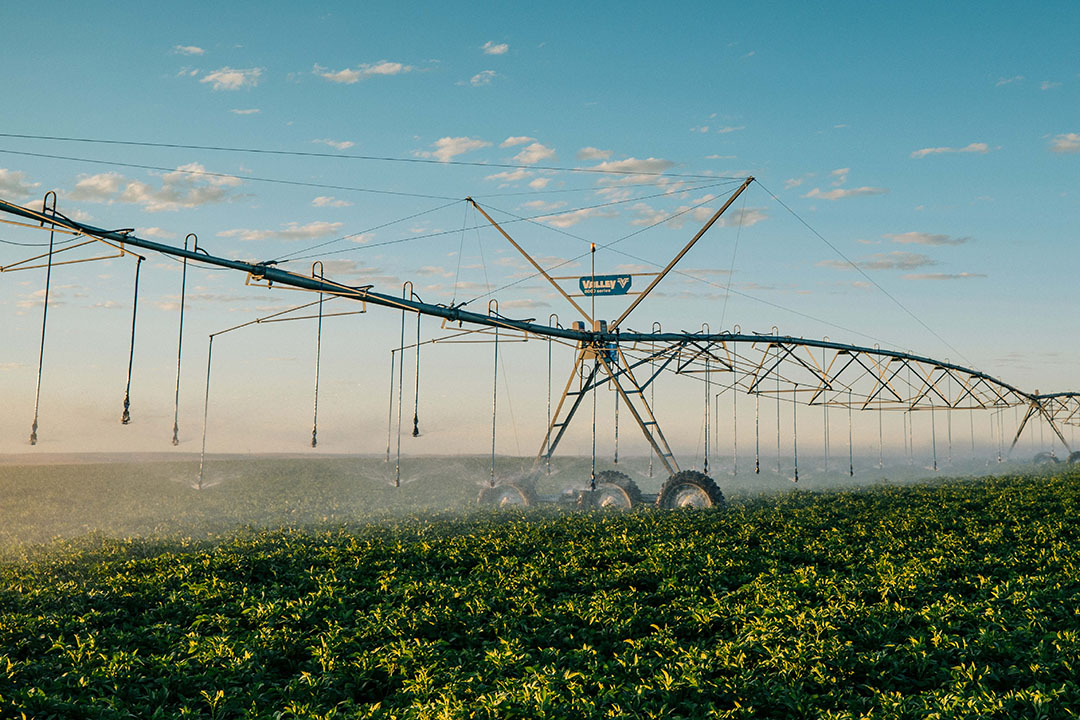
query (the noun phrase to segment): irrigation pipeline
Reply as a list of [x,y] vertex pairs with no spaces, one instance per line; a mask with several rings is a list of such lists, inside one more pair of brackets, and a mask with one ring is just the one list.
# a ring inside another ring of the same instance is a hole
[[[203,247],[191,250],[141,238],[132,233],[102,229],[67,218],[49,207],[40,213],[0,199],[0,212],[81,234],[108,243],[139,248],[207,266],[229,269],[246,273],[251,284],[269,287],[276,284],[376,305],[438,318],[451,323],[476,325],[556,340],[570,341],[581,346],[604,347],[654,343],[680,346],[686,343],[764,346],[773,353],[778,363],[787,359],[795,348],[830,350],[846,354],[864,354],[880,359],[924,363],[942,371],[961,373],[969,377],[971,383],[986,382],[1000,398],[1010,393],[1023,400],[1038,403],[1043,396],[1028,393],[983,372],[956,364],[906,352],[782,335],[775,330],[765,334],[745,334],[741,332],[662,332],[654,325],[653,332],[588,330],[510,318],[498,313],[471,312],[460,304],[434,304],[421,301],[414,293],[404,291],[400,297],[374,291],[371,285],[348,286],[323,277],[303,275],[277,267],[273,261],[255,262],[228,259],[209,254]],[[403,356],[398,357],[399,382]],[[881,406],[882,399],[869,399]]]

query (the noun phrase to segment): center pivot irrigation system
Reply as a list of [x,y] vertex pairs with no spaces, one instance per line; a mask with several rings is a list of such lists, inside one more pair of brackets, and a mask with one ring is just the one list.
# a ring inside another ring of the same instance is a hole
[[[986,410],[997,416],[999,462],[1004,448],[1002,411],[1010,407],[1025,410],[1009,450],[1032,419],[1044,421],[1065,447],[1069,462],[1080,461],[1080,452],[1072,452],[1060,427],[1080,425],[1080,393],[1028,393],[980,371],[906,352],[780,335],[778,331],[743,334],[737,325],[730,331],[663,332],[657,322],[648,333],[625,328],[624,323],[755,179],[750,176],[739,187],[659,272],[596,275],[595,244],[591,244],[592,270],[588,276],[553,276],[470,197],[468,201],[572,307],[577,319],[565,328],[553,313],[546,324],[503,316],[492,299],[486,313],[471,312],[460,305],[422,303],[407,282],[400,297],[375,291],[372,285],[351,286],[329,280],[317,261],[309,275],[289,271],[270,262],[245,262],[211,255],[197,245],[178,247],[136,237],[133,230],[105,230],[73,220],[56,211],[56,193],[47,194],[40,212],[0,199],[5,223],[49,232],[48,252],[0,268],[0,272],[47,267],[35,413],[30,442],[36,443],[41,371],[52,265],[131,255],[137,260],[135,292],[138,299],[138,268],[145,258],[132,248],[183,259],[185,276],[188,261],[243,272],[249,285],[268,287],[276,285],[317,293],[321,328],[323,297],[330,296],[363,303],[396,309],[408,313],[439,318],[447,332],[476,332],[494,344],[497,369],[499,341],[542,339],[550,342],[572,346],[575,352],[573,366],[556,402],[548,393],[548,425],[535,459],[534,471],[550,467],[550,460],[587,397],[593,400],[593,446],[591,472],[585,487],[557,499],[587,507],[628,507],[651,501],[661,508],[723,505],[723,495],[709,474],[709,406],[724,391],[741,392],[754,397],[755,472],[761,472],[759,407],[762,401],[776,403],[778,458],[781,400],[791,402],[794,480],[798,480],[797,406],[820,406],[827,424],[830,407],[848,413],[848,474],[853,474],[851,419],[853,411],[877,412],[880,466],[883,411],[903,411],[906,435],[910,430],[909,412],[928,411],[934,427],[937,412],[947,412],[951,452],[951,411]],[[626,408],[650,447],[650,451],[670,475],[656,496],[643,495],[630,477],[616,470],[596,470],[596,390],[615,390],[616,419],[620,403]],[[704,382],[705,454],[703,472],[681,469],[654,413],[656,380],[665,372],[688,376]],[[533,483],[527,479],[497,480],[494,469],[495,394],[493,398],[492,468],[481,502],[526,505],[538,502]],[[596,316],[595,297],[621,295],[631,299],[621,313],[610,321]],[[108,255],[68,260],[59,254],[95,243],[109,247]],[[53,241],[58,233],[70,236],[61,248]],[[311,444],[316,445],[318,380],[316,375],[316,421]],[[649,278],[643,290],[633,289],[638,278]],[[937,470],[936,428],[933,432],[934,466]],[[177,444],[177,419],[174,415],[173,444]],[[274,321],[280,313],[251,322]],[[128,398],[125,394],[124,423],[128,418]],[[132,348],[136,314],[132,309]],[[202,455],[205,460],[205,411]],[[183,331],[183,299],[179,332]],[[401,356],[405,350],[403,325]],[[567,281],[577,281],[568,292]]]

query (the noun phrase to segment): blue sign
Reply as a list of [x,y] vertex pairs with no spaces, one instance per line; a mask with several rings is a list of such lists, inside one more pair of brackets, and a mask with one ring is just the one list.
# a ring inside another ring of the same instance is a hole
[[587,296],[612,295],[625,295],[630,290],[632,282],[632,275],[584,276],[579,278],[579,286],[583,294]]

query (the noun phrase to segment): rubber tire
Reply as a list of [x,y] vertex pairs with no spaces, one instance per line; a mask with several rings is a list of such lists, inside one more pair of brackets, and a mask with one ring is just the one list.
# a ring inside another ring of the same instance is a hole
[[481,504],[493,506],[497,508],[524,507],[535,506],[538,502],[533,486],[523,483],[505,482],[492,487],[486,487],[481,490],[477,501]]
[[676,509],[684,507],[721,508],[725,506],[726,502],[722,493],[713,479],[698,471],[686,470],[672,475],[664,484],[657,498],[657,507],[661,509]]
[[1080,450],[1071,452],[1067,461],[1070,464],[1076,464],[1080,463]]
[[1033,462],[1037,465],[1044,465],[1060,463],[1060,459],[1048,452],[1040,452],[1034,457]]
[[642,494],[635,482],[623,472],[612,470],[605,470],[596,474],[596,491],[585,490],[579,497],[579,506],[588,509],[607,509],[628,510],[643,504]]

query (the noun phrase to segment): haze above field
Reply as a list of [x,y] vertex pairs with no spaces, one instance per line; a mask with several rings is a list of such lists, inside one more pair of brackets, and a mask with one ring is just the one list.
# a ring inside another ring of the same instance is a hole
[[[5,71],[0,83],[0,197],[28,204],[55,188],[60,211],[79,220],[177,245],[192,231],[208,251],[309,272],[317,259],[333,279],[396,294],[409,279],[422,299],[484,312],[490,298],[510,317],[573,320],[570,309],[462,199],[471,194],[541,261],[569,277],[589,273],[588,242],[597,242],[596,273],[649,271],[666,262],[747,174],[758,179],[683,264],[628,321],[628,327],[759,331],[897,348],[977,367],[1028,391],[1076,390],[1080,356],[1073,275],[1080,264],[1080,61],[1075,49],[1080,7],[1059,3],[907,4],[900,6],[688,3],[662,10],[647,4],[285,5],[6,4],[0,12]],[[180,266],[152,254],[142,268],[130,427],[119,424],[127,368],[134,263],[127,259],[58,267],[53,272],[41,404],[40,453],[169,451],[173,414]],[[312,321],[245,328],[215,342],[209,427],[212,452],[309,452],[316,333]],[[322,347],[319,452],[377,454],[386,450],[390,352],[400,341],[400,315],[373,307],[367,314],[326,320]],[[484,453],[491,441],[492,348],[454,345],[423,350],[419,439],[411,440],[412,370],[407,364],[405,454]],[[243,275],[191,267],[188,278],[178,453],[199,450],[208,334],[314,298],[243,286]],[[27,452],[40,336],[43,270],[0,274],[0,453]],[[500,349],[498,451],[527,457],[539,447],[546,418],[547,345],[530,342]],[[697,457],[703,444],[700,387],[673,380],[657,388],[658,413],[676,450]],[[878,440],[878,419],[854,427],[856,447],[868,455]],[[603,453],[612,452],[612,397],[600,404]],[[748,453],[753,402],[738,407],[740,451]],[[41,249],[0,243],[0,266],[38,253]],[[589,450],[588,422],[577,425],[566,440],[570,454]],[[727,453],[733,424],[730,404],[712,425]],[[885,418],[885,446],[902,450],[900,415]],[[42,242],[42,233],[3,227],[0,240]],[[556,393],[569,367],[570,350],[554,349]],[[836,415],[832,452],[846,453],[846,417]],[[157,147],[69,142],[64,137],[189,146]],[[982,416],[972,431],[981,446],[997,445]],[[646,454],[645,442],[625,429],[624,453]],[[288,155],[196,149],[193,145],[316,154]],[[617,316],[626,299],[597,304],[601,315]],[[924,433],[918,441],[923,465],[931,449]],[[807,414],[803,431],[822,436]]]

